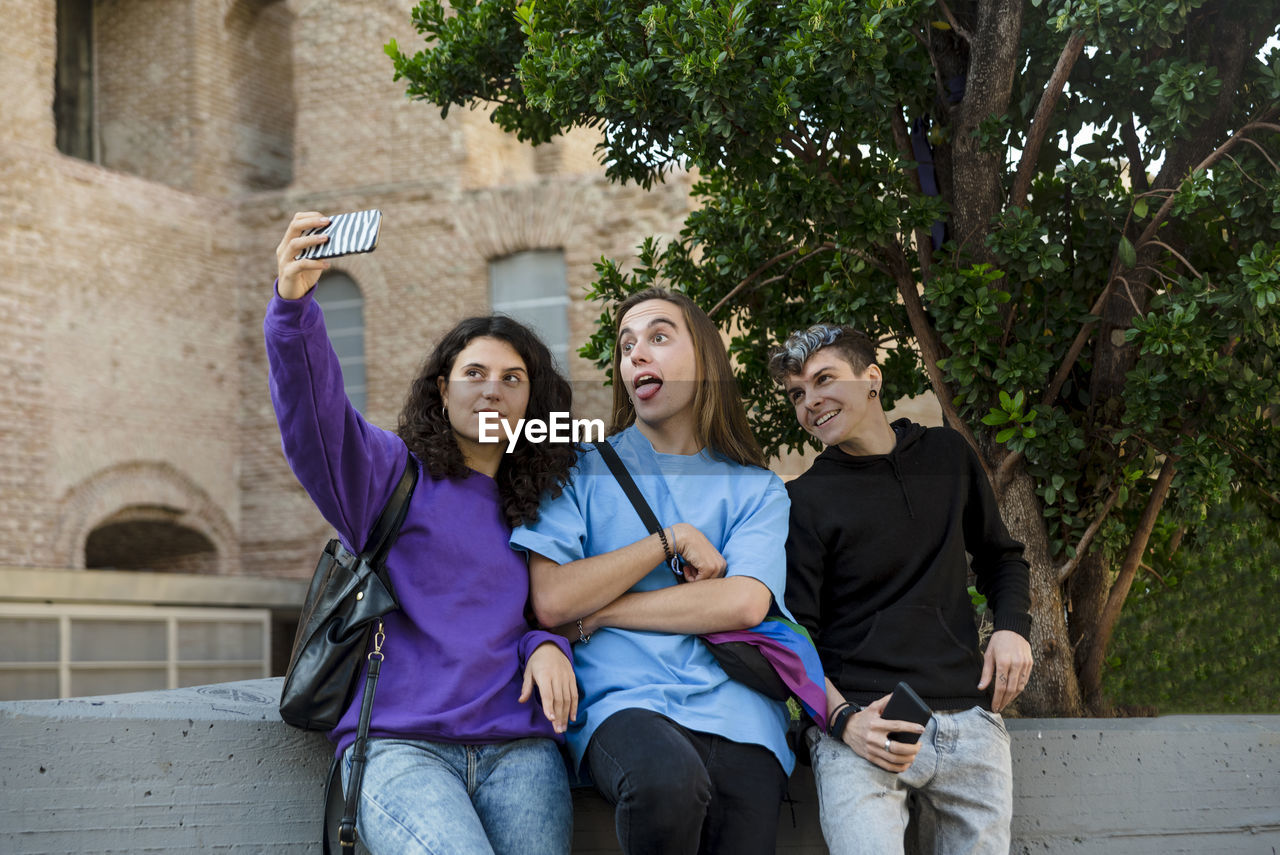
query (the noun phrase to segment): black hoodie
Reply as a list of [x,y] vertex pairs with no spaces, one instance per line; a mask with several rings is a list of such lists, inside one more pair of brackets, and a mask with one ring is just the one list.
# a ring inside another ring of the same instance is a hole
[[850,699],[866,705],[891,691],[903,679],[937,711],[990,705],[990,693],[977,690],[983,662],[966,580],[970,553],[977,586],[995,615],[995,628],[1029,636],[1029,576],[1022,545],[1009,536],[978,458],[958,433],[945,427],[928,429],[903,418],[893,423],[898,443],[888,455],[851,456],[833,445],[820,454],[810,469],[787,485],[791,500],[786,602],[793,615],[813,636],[828,678]]

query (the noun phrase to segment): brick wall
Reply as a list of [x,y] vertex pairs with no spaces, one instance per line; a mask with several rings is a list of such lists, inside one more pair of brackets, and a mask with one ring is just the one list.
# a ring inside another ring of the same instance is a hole
[[[393,427],[404,393],[436,337],[465,314],[488,311],[488,260],[523,249],[558,248],[565,252],[573,336],[588,336],[599,310],[580,301],[600,254],[625,258],[647,233],[675,234],[687,208],[688,175],[650,192],[608,185],[592,154],[595,137],[578,131],[537,152],[494,129],[485,111],[455,110],[445,122],[434,107],[407,100],[381,47],[391,38],[416,50],[409,0],[117,0],[95,3],[100,165],[63,156],[54,148],[55,1],[2,2],[6,24],[0,62],[0,392],[0,551],[17,567],[83,567],[85,540],[94,527],[131,509],[151,508],[216,545],[219,572],[306,577],[328,530],[284,464],[267,392],[261,321],[274,273],[274,249],[293,210],[383,209],[386,221],[378,252],[341,261],[364,292],[369,417]],[[608,401],[595,370],[575,357],[571,367],[583,414],[603,415]]]

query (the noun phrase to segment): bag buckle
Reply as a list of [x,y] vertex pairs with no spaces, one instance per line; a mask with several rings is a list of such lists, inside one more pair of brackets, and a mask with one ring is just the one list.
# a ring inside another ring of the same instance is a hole
[[356,842],[356,829],[354,821],[348,823],[345,819],[340,823],[338,836],[340,847],[344,850],[353,850]]

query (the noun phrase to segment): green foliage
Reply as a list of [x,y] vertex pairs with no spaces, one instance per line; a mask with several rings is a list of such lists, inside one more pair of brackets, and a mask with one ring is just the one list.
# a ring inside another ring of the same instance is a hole
[[1273,607],[1280,580],[1280,530],[1248,503],[1214,507],[1201,533],[1188,539],[1171,560],[1156,561],[1161,576],[1146,572],[1130,593],[1112,645],[1104,687],[1111,700],[1122,707],[1152,708],[1159,713],[1280,713],[1280,612]]
[[[765,370],[768,352],[785,334],[820,320],[857,325],[884,346],[885,405],[929,388],[917,336],[925,331],[939,342],[946,403],[973,432],[993,469],[1011,452],[1020,456],[1041,503],[1046,574],[1067,559],[1104,506],[1116,508],[1100,527],[1093,548],[1112,563],[1126,551],[1161,464],[1174,454],[1178,467],[1160,525],[1198,527],[1230,496],[1249,493],[1266,513],[1280,516],[1280,385],[1274,360],[1280,335],[1280,52],[1262,47],[1280,31],[1280,1],[1178,0],[1029,0],[1016,52],[1001,60],[1002,40],[979,32],[972,0],[819,0],[793,2],[548,0],[442,3],[424,0],[413,20],[430,46],[412,56],[387,46],[410,95],[441,106],[489,104],[499,126],[537,144],[576,126],[600,131],[599,157],[611,179],[649,186],[673,169],[697,169],[696,204],[677,240],[644,243],[636,267],[601,258],[591,297],[606,303],[652,283],[684,290],[734,334],[731,344],[757,436],[770,452],[808,443]],[[1087,45],[1047,125],[1024,204],[1007,202],[1047,82],[1073,32]],[[906,132],[918,120],[935,150],[941,194],[921,193]],[[951,84],[979,56],[993,64],[956,101]],[[580,352],[605,366],[613,344],[602,326]],[[952,239],[930,253],[915,246],[937,221],[948,224]],[[1002,60],[1012,87],[1007,93],[979,89]],[[926,319],[913,325],[902,298],[918,288]],[[975,198],[996,200],[970,214]]]

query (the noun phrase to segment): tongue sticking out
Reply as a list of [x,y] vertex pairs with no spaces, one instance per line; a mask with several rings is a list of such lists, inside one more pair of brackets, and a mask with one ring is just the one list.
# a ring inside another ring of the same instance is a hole
[[652,377],[641,380],[635,387],[635,395],[637,399],[646,401],[653,397],[661,389],[662,381]]

